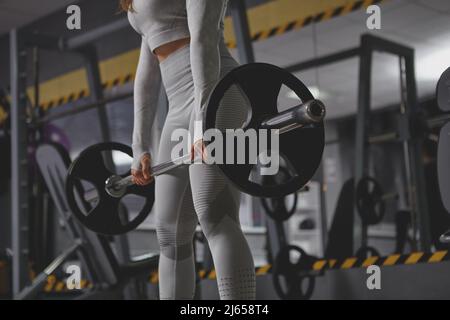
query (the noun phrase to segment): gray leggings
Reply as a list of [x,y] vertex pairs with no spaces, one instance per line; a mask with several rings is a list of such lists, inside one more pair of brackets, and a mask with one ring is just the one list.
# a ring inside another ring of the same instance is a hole
[[[193,237],[196,227],[199,222],[209,244],[213,257],[221,299],[255,299],[255,277],[253,259],[248,245],[240,226],[239,217],[240,194],[220,172],[218,168],[212,165],[200,164],[180,167],[156,178],[156,196],[155,205],[157,232],[161,253],[159,265],[160,299],[193,299],[195,287],[195,276],[193,246]],[[172,149],[179,141],[171,141],[171,136],[175,129],[181,128],[188,129],[194,117],[194,84],[190,59],[190,50],[188,46],[174,52],[160,64],[162,78],[169,101],[169,109],[162,133],[157,163],[170,160]],[[242,123],[246,116],[245,100],[236,88],[231,88],[225,96],[218,115],[219,126],[236,126]],[[220,44],[220,75],[224,74],[237,66],[237,62],[230,56],[222,40]]]

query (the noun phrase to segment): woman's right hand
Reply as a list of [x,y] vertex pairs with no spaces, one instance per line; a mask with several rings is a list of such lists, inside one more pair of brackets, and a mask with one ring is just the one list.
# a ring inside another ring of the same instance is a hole
[[153,178],[151,171],[151,158],[150,154],[146,153],[141,156],[140,163],[140,170],[133,169],[131,170],[131,174],[133,178],[133,182],[137,185],[143,186],[148,184],[152,182]]

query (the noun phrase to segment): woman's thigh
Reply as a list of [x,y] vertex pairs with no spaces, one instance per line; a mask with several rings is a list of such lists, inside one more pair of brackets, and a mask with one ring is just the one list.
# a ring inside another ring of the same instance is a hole
[[[172,245],[176,245],[189,240],[193,233],[197,224],[197,219],[193,205],[191,189],[189,183],[189,175],[188,166],[182,166],[155,177],[155,208],[156,222],[158,229],[158,235],[160,238],[160,242]],[[165,162],[171,160],[172,147],[177,143],[171,140],[171,133],[180,126],[173,124],[177,121],[173,121],[168,117],[162,132],[157,163]],[[174,239],[176,239],[176,243],[173,243]]]

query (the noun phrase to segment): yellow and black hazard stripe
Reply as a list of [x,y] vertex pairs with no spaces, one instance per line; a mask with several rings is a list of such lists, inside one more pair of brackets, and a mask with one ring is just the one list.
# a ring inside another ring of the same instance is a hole
[[[432,264],[450,260],[450,255],[448,251],[439,251],[434,253],[430,253],[416,252],[403,255],[395,254],[384,257],[371,257],[363,259],[352,257],[340,260],[334,259],[321,259],[317,260],[303,270],[304,271],[319,272],[329,270],[344,270],[358,268],[366,268],[371,265],[376,265],[381,267],[385,267],[399,265],[412,265],[422,263]],[[202,280],[207,279],[212,280],[216,279],[216,274],[215,270],[200,270],[198,273],[198,278]],[[271,274],[273,266],[269,264],[255,268],[255,272],[256,276]],[[149,280],[150,283],[154,284],[158,283],[158,274],[156,271],[151,273]]]
[[412,265],[422,263],[436,263],[450,260],[450,255],[448,251],[438,251],[434,253],[415,252],[403,255],[395,254],[384,257],[377,257],[375,256],[361,259],[361,258],[352,257],[340,260],[333,259],[325,260],[317,260],[312,264],[311,269],[315,271],[334,270],[342,270],[356,268],[365,268],[371,265],[376,265],[382,267],[401,265]]
[[[58,293],[74,291],[68,289],[65,280],[59,280],[53,275],[51,275],[47,277],[47,282],[43,290],[46,293]],[[84,289],[93,287],[92,286],[92,285],[88,280],[82,279],[80,282],[80,289]]]
[[[416,252],[404,255],[394,254],[383,257],[377,257],[375,256],[362,259],[360,258],[352,257],[340,260],[336,259],[319,259],[315,261],[308,267],[301,271],[321,272],[329,270],[344,270],[360,268],[366,268],[371,265],[376,265],[382,267],[405,265],[425,264],[432,264],[450,260],[450,255],[449,251],[438,251],[433,253]],[[71,291],[66,287],[66,281],[57,279],[54,275],[50,275],[47,279],[47,283],[43,291],[47,293],[52,292],[58,293]],[[215,280],[217,277],[216,272],[213,268],[212,270],[200,270],[197,277],[201,280]],[[254,268],[256,276],[262,276],[272,273],[273,266],[269,264]],[[154,284],[158,284],[158,271],[152,271],[148,279],[149,283]],[[81,280],[81,289],[87,288],[91,288],[92,284],[87,280]]]
[[[58,99],[51,100],[44,103],[40,104],[40,109],[47,110],[51,108],[56,107],[77,101],[88,96],[89,94],[88,90],[83,89],[78,92],[73,93],[63,96]],[[115,87],[124,85],[129,82],[133,81],[135,76],[132,72],[124,76],[120,76],[110,80],[102,83],[102,89],[105,90],[111,89]]]
[[[276,26],[270,29],[258,32],[251,36],[251,40],[255,42],[258,41],[265,40],[274,36],[279,35],[306,27],[313,23],[317,23],[347,14],[375,4],[380,4],[388,0],[359,0],[355,1],[350,1],[343,5],[333,8],[328,9],[322,12],[295,20],[289,22],[282,25]],[[233,48],[237,46],[236,42],[227,42],[228,47]]]

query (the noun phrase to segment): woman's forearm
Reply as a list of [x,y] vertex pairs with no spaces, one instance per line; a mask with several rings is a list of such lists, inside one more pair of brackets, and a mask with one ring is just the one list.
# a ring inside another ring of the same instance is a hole
[[139,60],[134,83],[134,124],[132,142],[133,153],[134,157],[132,167],[134,169],[139,169],[139,160],[142,155],[150,152],[151,130],[157,109],[159,94],[161,86],[161,76],[158,61],[156,57],[150,50],[144,38],[143,37]]
[[[186,4],[189,30],[191,35],[190,52],[191,67],[195,90],[195,102],[194,107],[195,117],[195,121],[201,121],[209,96],[218,80],[220,75],[220,58],[219,43],[222,32],[221,25],[226,8],[227,0],[187,0]],[[195,130],[194,135],[194,142],[201,138],[202,134],[201,130]]]

